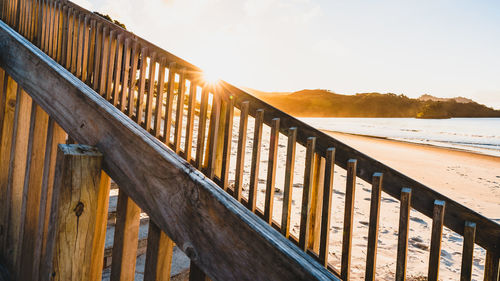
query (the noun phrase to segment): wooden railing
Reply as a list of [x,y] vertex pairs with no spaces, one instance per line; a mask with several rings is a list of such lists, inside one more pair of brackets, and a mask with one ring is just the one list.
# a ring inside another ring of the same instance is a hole
[[[474,244],[486,249],[484,280],[498,280],[498,267],[500,252],[500,226],[496,223],[424,185],[375,160],[273,107],[238,88],[223,81],[213,85],[205,82],[200,69],[69,1],[3,0],[1,19],[12,27],[134,121],[159,141],[181,156],[224,190],[343,280],[349,280],[355,187],[356,177],[372,183],[372,190],[365,279],[374,280],[381,190],[400,201],[400,213],[396,270],[396,280],[404,280],[406,273],[406,262],[411,208],[433,219],[429,263],[428,280],[438,280],[443,225],[464,237],[461,277],[465,280],[470,280]],[[333,169],[336,164],[347,171],[341,266],[337,269],[328,262]],[[83,136],[80,131],[88,127],[95,129],[102,123],[87,123],[79,108],[64,104],[62,97],[53,96],[53,100],[37,103],[79,143],[96,144],[106,157],[107,150],[103,150],[96,141],[102,141],[108,133],[98,137]],[[117,167],[115,163],[108,163],[105,156],[105,168],[115,173],[112,177],[141,208],[147,210],[154,222],[178,244],[182,240],[153,209],[163,207],[155,198],[145,199],[150,191],[138,188],[143,177],[137,178],[136,185],[120,182],[120,178],[138,177],[137,166]],[[306,148],[305,166],[298,238],[290,232],[290,224],[296,144]],[[286,167],[281,222],[273,220],[273,209],[279,135],[287,137]],[[269,148],[264,208],[260,210],[256,204],[262,148],[264,144]],[[248,196],[244,195],[243,184],[249,115],[255,119]],[[25,90],[37,87],[30,80],[42,82],[29,76],[11,74],[17,69],[6,65],[12,54],[2,54],[2,66]],[[205,256],[195,263],[212,277],[221,277],[215,273],[222,269],[216,264],[209,264],[210,258]],[[237,146],[234,185],[229,180],[233,135],[237,135]],[[65,128],[59,118],[65,114],[78,114],[82,119],[73,119],[68,128],[80,123],[83,128],[73,131]],[[270,140],[262,140],[264,127],[270,130]],[[57,103],[61,108],[50,113],[51,103]],[[138,150],[124,144],[129,154]],[[233,132],[234,120],[238,121],[238,132]],[[128,212],[136,214],[138,209],[132,210],[124,203]],[[123,244],[122,252],[131,247]],[[199,242],[194,249],[203,249]],[[166,171],[155,169],[160,174]]]

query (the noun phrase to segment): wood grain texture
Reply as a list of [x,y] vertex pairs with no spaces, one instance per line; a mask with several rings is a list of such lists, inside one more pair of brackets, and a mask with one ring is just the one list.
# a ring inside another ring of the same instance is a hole
[[[184,160],[147,133],[80,81],[75,78],[0,21],[0,47],[6,51],[0,53],[0,65],[29,91],[37,102],[67,131],[80,143],[96,144],[105,154],[104,169],[151,217],[184,251],[190,253],[190,258],[195,259],[198,266],[216,280],[254,280],[258,279],[275,280],[339,280],[299,249],[229,196],[212,182],[205,180],[203,175],[189,166]],[[259,259],[240,259],[258,255]],[[223,245],[239,245],[230,249]],[[69,114],[63,113],[78,107]],[[255,269],[249,273],[248,268]]]
[[154,224],[154,222],[150,221],[149,225],[147,245],[145,269],[144,274],[144,281],[166,281],[170,280],[173,250],[174,245],[172,240]]
[[259,171],[261,156],[261,151],[262,135],[264,114],[264,110],[257,110],[255,117],[254,133],[253,138],[252,154],[250,176],[249,195],[247,208],[248,207],[250,211],[255,212],[256,208],[257,194],[259,179]]
[[242,196],[243,174],[244,166],[244,162],[246,147],[247,130],[248,118],[248,113],[249,103],[245,102],[241,104],[240,113],[240,118],[238,139],[238,143],[236,161],[235,181],[234,188],[234,196],[236,200],[241,201]]
[[375,280],[376,272],[376,263],[378,240],[378,232],[379,224],[380,208],[381,194],[382,188],[383,174],[379,173],[375,173],[373,176],[372,185],[370,207],[370,213],[367,250],[367,254],[365,274],[365,280]]
[[487,251],[486,255],[485,268],[484,277],[484,281],[496,281],[500,280],[500,268],[499,264],[500,258],[500,254],[491,251]]
[[110,281],[118,281],[133,280],[135,275],[135,269],[137,253],[138,237],[140,221],[140,215],[141,211],[139,207],[135,204],[131,198],[127,196],[123,190],[120,190],[118,197],[116,222],[115,229],[112,256],[111,274]]
[[408,244],[409,230],[411,203],[411,196],[412,190],[409,188],[402,188],[400,198],[400,213],[399,220],[398,243],[396,265],[396,274],[395,272],[396,281],[402,281],[406,280],[407,260]]
[[102,274],[105,244],[108,216],[109,196],[111,181],[110,177],[102,170],[99,185],[99,192],[97,198],[97,205],[95,226],[93,243],[92,246],[92,255],[90,271],[90,280],[94,281],[98,281],[102,279]]
[[464,226],[464,233],[463,246],[462,257],[461,270],[460,281],[470,281],[472,277],[473,256],[476,225],[471,222],[466,222]]
[[434,203],[434,213],[432,225],[431,238],[430,251],[429,258],[428,281],[438,281],[439,271],[440,258],[441,254],[441,246],[443,226],[444,215],[445,209],[445,201],[436,200]]
[[321,216],[321,212],[323,197],[323,191],[325,168],[325,159],[317,154],[315,154],[314,159],[313,181],[310,202],[311,200],[311,205],[309,230],[308,249],[312,251],[316,256],[319,251],[320,239]]
[[42,267],[40,280],[90,280],[90,272],[93,242],[97,208],[99,187],[99,179],[101,172],[102,154],[92,147],[80,145],[59,145],[54,183],[49,232],[47,245],[48,251],[42,259],[46,264]]
[[7,189],[7,196],[9,204],[8,209],[9,214],[8,221],[7,237],[5,241],[5,249],[9,257],[7,266],[11,272],[15,273],[19,272],[18,269],[21,246],[22,211],[23,197],[23,188],[25,177],[27,158],[28,143],[32,103],[31,97],[23,90],[18,85],[12,142],[12,148],[10,158],[9,171]]
[[357,160],[353,159],[350,159],[347,164],[346,189],[345,201],[344,220],[343,234],[342,245],[341,268],[341,278],[344,280],[349,280],[350,276],[351,255],[352,239],[353,222],[354,210],[355,194],[356,180]]
[[288,136],[287,149],[285,169],[285,176],[284,189],[282,211],[281,232],[287,239],[289,236],[290,223],[293,187],[293,179],[295,164],[296,144],[297,128],[293,127],[288,130]]
[[315,148],[316,138],[312,137],[307,140],[305,165],[304,178],[301,211],[300,231],[299,236],[299,246],[302,250],[306,251],[308,246],[309,233],[310,229],[309,227],[310,219],[311,199],[312,195],[312,186],[314,175],[314,154]]
[[328,261],[330,234],[330,223],[332,203],[333,185],[334,174],[335,154],[335,148],[329,148],[326,155],[325,164],[325,170],[323,192],[322,210],[321,217],[321,233],[320,237],[319,258],[320,262],[326,267],[328,266]]

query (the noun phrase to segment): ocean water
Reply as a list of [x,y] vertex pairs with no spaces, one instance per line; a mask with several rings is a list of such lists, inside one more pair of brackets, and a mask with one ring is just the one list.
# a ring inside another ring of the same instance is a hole
[[373,136],[404,141],[465,150],[500,157],[500,118],[468,118],[434,119],[398,118],[299,118],[303,121],[319,129],[355,134]]

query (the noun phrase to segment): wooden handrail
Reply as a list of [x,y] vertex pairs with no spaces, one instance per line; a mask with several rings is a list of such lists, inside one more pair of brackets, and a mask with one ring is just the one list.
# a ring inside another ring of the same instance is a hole
[[4,23],[0,21],[0,67],[12,76],[51,117],[78,142],[96,146],[104,154],[103,168],[137,204],[150,215],[153,221],[174,240],[176,244],[210,276],[219,280],[253,280],[257,279],[276,280],[340,280],[327,270],[232,198],[157,139],[148,133],[65,69]]

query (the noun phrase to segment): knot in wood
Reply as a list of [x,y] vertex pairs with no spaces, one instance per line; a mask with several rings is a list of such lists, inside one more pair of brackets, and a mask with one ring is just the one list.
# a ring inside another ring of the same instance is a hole
[[77,217],[80,217],[84,210],[84,205],[80,200],[76,206],[73,211],[74,211]]
[[194,261],[196,261],[198,258],[197,254],[193,246],[192,246],[189,242],[184,244],[184,252],[188,258],[189,258]]

